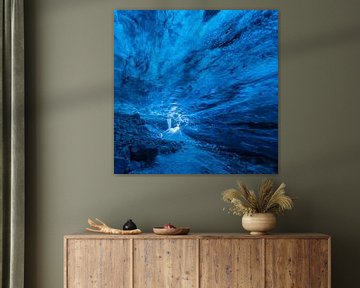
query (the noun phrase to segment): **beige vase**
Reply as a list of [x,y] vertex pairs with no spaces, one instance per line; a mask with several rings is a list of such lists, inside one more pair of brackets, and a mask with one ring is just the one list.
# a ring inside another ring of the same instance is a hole
[[275,228],[276,224],[276,218],[274,214],[270,213],[254,213],[256,214],[248,215],[243,215],[242,220],[242,225],[245,230],[249,231],[251,235],[262,235]]

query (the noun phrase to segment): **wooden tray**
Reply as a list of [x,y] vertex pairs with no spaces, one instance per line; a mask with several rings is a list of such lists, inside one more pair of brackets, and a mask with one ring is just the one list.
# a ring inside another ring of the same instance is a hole
[[169,228],[158,227],[154,227],[153,230],[154,233],[158,235],[185,235],[189,233],[190,229],[189,227],[185,227]]

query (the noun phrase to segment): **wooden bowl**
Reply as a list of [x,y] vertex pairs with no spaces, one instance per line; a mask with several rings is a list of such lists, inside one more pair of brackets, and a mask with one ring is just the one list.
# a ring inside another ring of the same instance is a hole
[[154,233],[158,235],[185,235],[189,233],[190,229],[189,227],[185,227],[169,228],[158,227],[154,227],[153,230]]

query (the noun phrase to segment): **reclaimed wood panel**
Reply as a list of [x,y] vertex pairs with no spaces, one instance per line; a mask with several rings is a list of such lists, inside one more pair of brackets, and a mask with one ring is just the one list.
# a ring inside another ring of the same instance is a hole
[[130,240],[74,240],[68,239],[66,245],[66,259],[67,263],[64,287],[69,288],[127,288],[131,287],[131,245]]
[[266,288],[300,288],[309,287],[310,279],[309,271],[310,269],[310,255],[309,246],[310,241],[305,239],[290,239],[286,240],[282,239],[277,240],[273,239],[266,239],[266,256],[265,254],[266,261],[265,265],[266,269]]
[[330,244],[329,240],[319,239],[315,239],[313,240],[309,240],[310,242],[310,288],[326,288],[330,287],[329,284],[331,282],[330,277],[330,253],[329,248]]
[[198,283],[197,258],[198,260],[197,250],[198,241],[190,239],[171,239],[171,235],[169,239],[164,239],[134,240],[134,287],[137,288],[184,288],[196,288]]
[[159,236],[152,234],[144,234],[135,236],[91,234],[84,233],[64,236],[64,288],[71,288],[148,288],[166,288],[170,287],[193,288],[239,287],[244,288],[285,288],[289,287],[314,288],[331,288],[331,240],[329,236],[321,234],[276,234],[251,236],[247,234],[218,234],[210,233],[192,234],[181,236]]
[[200,287],[225,288],[259,288],[264,287],[264,280],[263,273],[264,269],[263,252],[263,240],[259,239],[205,239],[200,241]]

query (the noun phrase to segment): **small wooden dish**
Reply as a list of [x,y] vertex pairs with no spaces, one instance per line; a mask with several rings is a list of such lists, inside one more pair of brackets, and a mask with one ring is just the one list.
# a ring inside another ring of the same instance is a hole
[[154,227],[153,230],[154,233],[158,235],[185,235],[189,233],[190,229],[189,227],[185,227],[169,228],[158,227]]

